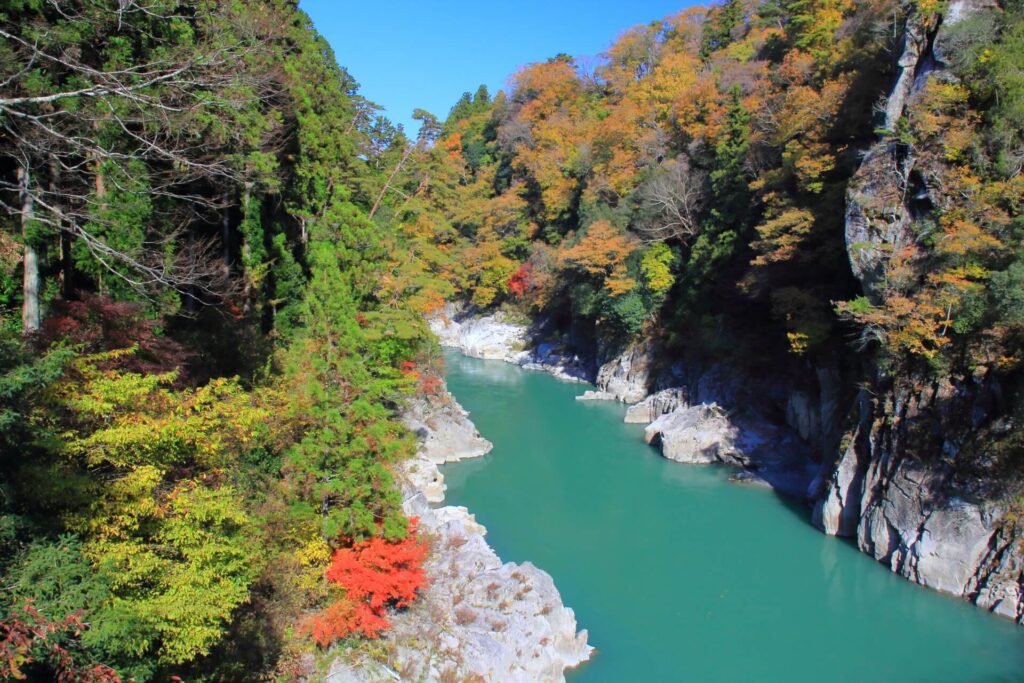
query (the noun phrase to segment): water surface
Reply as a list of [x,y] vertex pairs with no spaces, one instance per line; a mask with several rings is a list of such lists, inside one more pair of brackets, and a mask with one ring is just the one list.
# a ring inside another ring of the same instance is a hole
[[531,561],[553,575],[563,597],[598,650],[593,660],[567,676],[573,682],[693,681],[976,682],[1024,680],[1024,630],[972,606],[922,588],[897,577],[845,541],[825,536],[809,525],[807,509],[764,489],[729,483],[727,468],[682,465],[665,460],[641,441],[642,426],[622,424],[623,406],[604,402],[576,402],[573,397],[588,388],[496,361],[484,361],[448,354],[448,386],[495,449],[483,458],[444,466],[448,504],[466,505],[489,530],[488,539],[505,561]]

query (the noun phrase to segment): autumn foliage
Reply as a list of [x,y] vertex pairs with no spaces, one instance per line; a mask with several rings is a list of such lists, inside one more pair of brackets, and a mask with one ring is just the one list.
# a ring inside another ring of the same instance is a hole
[[102,365],[104,369],[116,369],[139,373],[163,373],[179,370],[194,355],[180,343],[159,333],[160,320],[146,316],[142,305],[134,302],[116,301],[108,297],[81,291],[76,300],[56,300],[38,335],[37,342],[45,348],[60,340],[67,339],[81,346],[84,352],[93,353],[135,348],[136,353],[111,356]]
[[522,264],[513,276],[509,279],[508,286],[509,291],[518,299],[522,299],[526,294],[532,284],[532,266],[530,261]]
[[418,590],[426,584],[426,576],[422,565],[429,547],[417,537],[417,518],[411,518],[406,538],[397,542],[389,542],[379,537],[336,551],[325,575],[327,579],[345,590],[344,597],[326,608],[309,621],[308,630],[318,645],[324,647],[339,639],[352,635],[375,638],[390,625],[385,615],[387,608],[406,608],[415,598]]
[[78,636],[87,628],[78,614],[72,614],[58,621],[49,620],[31,604],[25,604],[9,620],[0,622],[0,677],[4,680],[24,680],[28,677],[24,669],[38,665],[52,671],[57,683],[118,683],[122,680],[114,670],[102,664],[79,665],[61,641]]

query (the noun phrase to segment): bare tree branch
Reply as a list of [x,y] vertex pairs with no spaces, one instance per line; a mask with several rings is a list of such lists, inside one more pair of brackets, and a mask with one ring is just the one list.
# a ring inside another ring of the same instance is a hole
[[645,242],[673,240],[685,242],[696,236],[699,231],[698,219],[706,197],[705,180],[700,174],[692,170],[686,157],[665,161],[656,173],[640,190],[641,211],[643,216],[634,229]]

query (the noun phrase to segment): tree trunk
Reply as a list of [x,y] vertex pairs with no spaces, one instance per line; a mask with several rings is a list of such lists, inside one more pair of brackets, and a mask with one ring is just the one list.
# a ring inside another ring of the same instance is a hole
[[[58,247],[59,269],[58,279],[61,296],[65,300],[70,299],[73,294],[74,284],[73,261],[71,252],[73,240],[71,233],[63,230],[58,225]],[[50,166],[49,193],[54,197],[58,196],[58,189],[60,181],[60,171],[56,158],[51,155]]]
[[369,213],[369,218],[372,219],[379,208],[381,203],[391,184],[413,151],[414,147],[408,147],[390,174],[375,201]]
[[[94,184],[98,208],[101,215],[106,213],[108,206],[106,199],[106,190],[103,172],[103,163],[97,156],[94,160],[95,169]],[[101,295],[105,293],[102,269],[96,277],[97,289]]]
[[41,323],[40,295],[41,281],[39,266],[39,256],[35,248],[30,225],[34,218],[34,206],[30,188],[30,174],[27,166],[19,166],[17,172],[21,203],[21,219],[23,242],[23,287],[22,334],[28,335],[38,331]]
[[222,222],[221,226],[222,232],[223,266],[225,273],[229,273],[231,266],[231,233],[230,208],[229,196],[227,192],[223,193]]
[[[252,269],[254,264],[251,263],[251,253],[250,236],[247,229],[241,231],[241,260],[243,268],[243,289],[242,293],[243,313],[249,315],[251,308],[252,284],[253,273]],[[241,204],[242,221],[248,227],[250,218],[251,199],[249,183],[247,183],[242,193]]]

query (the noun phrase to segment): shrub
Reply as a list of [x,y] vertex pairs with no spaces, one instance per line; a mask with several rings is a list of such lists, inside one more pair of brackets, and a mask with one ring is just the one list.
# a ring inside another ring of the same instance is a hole
[[379,537],[336,551],[331,565],[324,574],[328,580],[344,588],[345,596],[311,619],[307,628],[317,644],[324,647],[339,639],[352,635],[374,638],[390,626],[384,614],[389,607],[400,608],[408,606],[415,598],[418,590],[426,584],[426,577],[422,565],[428,551],[427,545],[416,537],[417,521],[414,517],[409,523],[407,537],[401,541],[389,542]]

